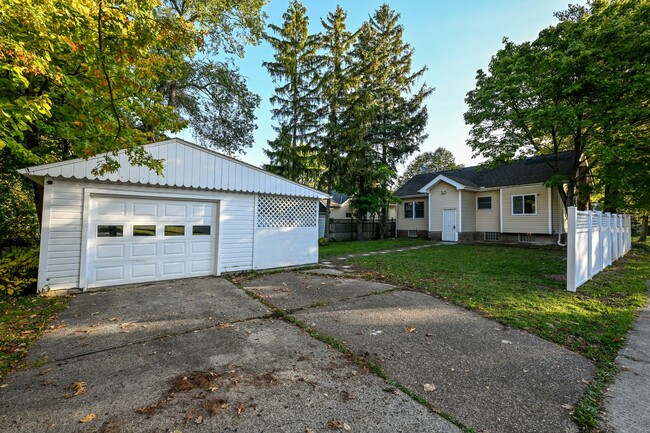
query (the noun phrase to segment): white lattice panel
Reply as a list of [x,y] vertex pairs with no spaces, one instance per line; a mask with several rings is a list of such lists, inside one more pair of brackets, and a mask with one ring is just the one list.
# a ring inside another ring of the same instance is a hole
[[260,195],[257,207],[257,228],[272,227],[276,228],[289,227],[316,227],[317,223],[317,215],[315,201],[295,197],[267,195]]

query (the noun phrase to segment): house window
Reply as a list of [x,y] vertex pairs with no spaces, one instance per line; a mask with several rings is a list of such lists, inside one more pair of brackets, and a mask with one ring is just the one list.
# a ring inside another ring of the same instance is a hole
[[412,238],[417,238],[417,230],[408,230],[407,233],[407,237]]
[[348,212],[345,214],[346,218],[352,218],[352,213]]
[[489,210],[493,207],[491,205],[492,197],[488,196],[489,197],[478,197],[477,200],[477,209],[480,210]]
[[536,194],[530,194],[528,195],[512,195],[512,215],[532,215],[536,214]]
[[424,201],[419,201],[417,202],[408,202],[404,203],[404,218],[424,218]]
[[499,232],[484,232],[484,240],[487,241],[499,241]]
[[532,234],[519,234],[518,237],[518,242],[523,243],[535,243],[536,241],[536,237]]

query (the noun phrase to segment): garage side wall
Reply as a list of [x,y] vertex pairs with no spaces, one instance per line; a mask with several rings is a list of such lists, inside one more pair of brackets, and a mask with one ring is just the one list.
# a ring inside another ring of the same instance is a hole
[[263,269],[317,263],[318,259],[318,201],[295,197],[267,195],[258,195],[256,205],[257,211],[255,228],[254,249],[254,269]]
[[83,288],[81,270],[85,265],[82,255],[83,245],[86,239],[84,232],[84,206],[88,206],[86,192],[98,190],[112,194],[138,196],[154,199],[161,197],[208,200],[218,202],[219,212],[217,246],[217,274],[224,272],[249,270],[253,269],[253,250],[255,199],[255,194],[230,193],[200,190],[132,185],[100,182],[84,182],[45,178],[43,222],[38,283],[38,291]]

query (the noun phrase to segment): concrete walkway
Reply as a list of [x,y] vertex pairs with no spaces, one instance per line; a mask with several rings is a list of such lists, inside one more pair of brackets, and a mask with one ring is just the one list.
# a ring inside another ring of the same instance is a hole
[[[646,306],[638,310],[638,317],[625,348],[620,352],[617,358],[617,363],[621,369],[615,380],[614,384],[609,388],[604,402],[605,412],[603,430],[615,433],[646,433],[650,431],[650,303],[646,302]],[[650,281],[648,281],[648,287],[650,295]]]

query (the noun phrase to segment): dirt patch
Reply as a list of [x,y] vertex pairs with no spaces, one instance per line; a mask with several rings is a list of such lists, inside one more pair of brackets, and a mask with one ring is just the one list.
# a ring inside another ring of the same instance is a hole
[[546,279],[548,279],[554,281],[562,282],[566,281],[566,275],[562,274],[541,274],[540,277]]
[[224,411],[240,415],[250,408],[255,408],[256,404],[252,398],[245,401],[228,401],[226,394],[239,386],[260,387],[273,386],[286,379],[280,379],[275,375],[276,371],[271,371],[260,374],[253,374],[244,372],[237,367],[230,367],[227,371],[221,372],[213,370],[205,371],[196,371],[176,376],[169,381],[169,388],[165,393],[162,399],[143,407],[136,409],[136,413],[146,416],[150,418],[164,411],[169,411],[175,407],[184,408],[183,415],[185,423],[193,423],[200,424],[208,417],[212,417]]

